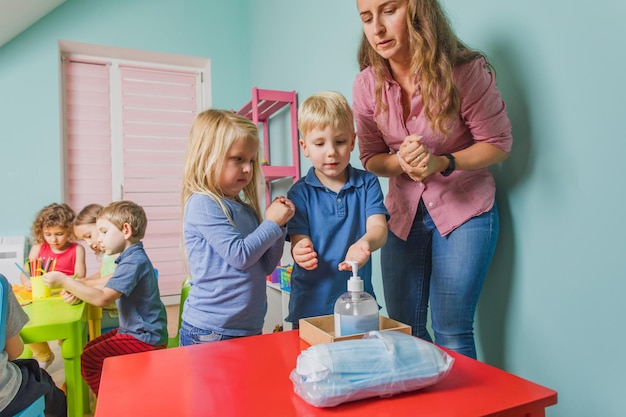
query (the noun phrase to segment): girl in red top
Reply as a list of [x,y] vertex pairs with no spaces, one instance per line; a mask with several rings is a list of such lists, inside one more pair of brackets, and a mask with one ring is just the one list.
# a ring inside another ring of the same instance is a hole
[[[73,237],[73,223],[75,216],[74,211],[66,204],[52,203],[39,211],[32,226],[32,236],[35,243],[29,253],[29,261],[35,261],[39,259],[44,259],[51,263],[55,271],[59,271],[65,274],[83,278],[86,274],[85,251],[82,246],[72,241]],[[54,360],[54,356],[47,342],[28,344],[33,353],[33,357],[38,361],[41,368],[47,369]],[[30,280],[22,274],[21,281],[26,289],[31,289]]]

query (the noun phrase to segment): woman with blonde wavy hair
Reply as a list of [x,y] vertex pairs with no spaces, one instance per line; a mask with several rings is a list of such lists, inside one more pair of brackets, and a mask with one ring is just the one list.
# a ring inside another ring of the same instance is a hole
[[391,318],[411,325],[414,335],[432,341],[426,327],[429,299],[435,343],[474,358],[476,354],[473,329],[474,316],[480,292],[495,249],[499,229],[498,214],[495,202],[495,180],[487,168],[506,159],[512,147],[511,125],[501,96],[495,82],[495,72],[483,54],[469,48],[456,37],[440,4],[435,0],[357,0],[357,6],[364,31],[357,58],[361,71],[353,84],[353,105],[361,161],[365,169],[390,180],[386,204],[391,215],[387,242],[381,253],[382,276],[387,310]]

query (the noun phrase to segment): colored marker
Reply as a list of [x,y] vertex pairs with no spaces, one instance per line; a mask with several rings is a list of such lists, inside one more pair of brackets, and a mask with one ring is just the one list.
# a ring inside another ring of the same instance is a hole
[[30,274],[28,274],[16,261],[15,264],[22,273],[29,279],[30,279]]

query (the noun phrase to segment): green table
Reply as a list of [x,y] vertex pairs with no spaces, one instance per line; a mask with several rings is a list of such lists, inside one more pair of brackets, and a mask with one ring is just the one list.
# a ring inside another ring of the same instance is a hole
[[34,301],[22,307],[30,319],[20,334],[25,343],[29,343],[62,340],[61,351],[64,362],[64,366],[67,388],[68,417],[80,417],[85,413],[89,412],[89,390],[81,375],[80,356],[87,341],[86,322],[86,303],[72,305],[65,303],[61,297],[51,297]]

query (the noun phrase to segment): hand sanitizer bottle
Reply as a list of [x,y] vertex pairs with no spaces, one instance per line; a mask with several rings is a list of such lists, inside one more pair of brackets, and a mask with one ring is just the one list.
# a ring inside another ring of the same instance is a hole
[[352,267],[352,275],[348,282],[347,287],[348,291],[340,296],[337,300],[334,307],[334,320],[335,336],[343,336],[371,331],[379,329],[379,310],[378,305],[374,297],[364,291],[364,285],[362,280],[358,275],[358,262],[352,261],[347,261]]

